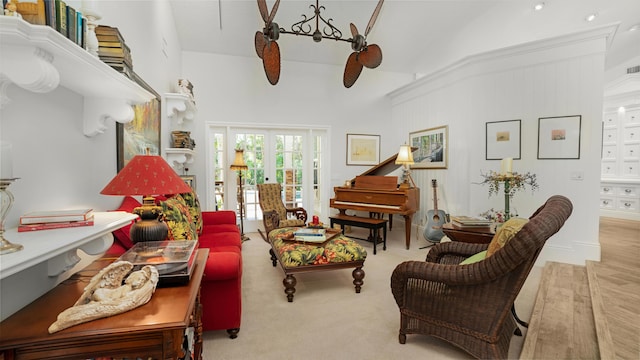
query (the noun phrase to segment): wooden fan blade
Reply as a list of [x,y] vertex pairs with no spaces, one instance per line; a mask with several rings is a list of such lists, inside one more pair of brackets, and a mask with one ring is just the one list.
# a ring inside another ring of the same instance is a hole
[[279,6],[280,0],[276,0],[269,15],[267,23],[271,23],[273,20],[277,11]]
[[279,45],[274,41],[269,41],[264,48],[263,53],[263,64],[266,75],[269,81],[272,85],[276,85],[278,83],[281,69],[280,66],[280,54]]
[[343,83],[346,88],[350,88],[354,84],[358,78],[363,68],[362,64],[358,61],[357,56],[358,58],[358,52],[353,52],[348,58],[345,68],[343,79]]
[[263,33],[261,31],[257,31],[255,35],[255,49],[257,54],[259,58],[263,59],[263,53],[265,46],[267,42],[265,38]]
[[269,16],[267,7],[266,0],[257,0],[259,11],[262,18],[265,23],[268,23]]
[[366,37],[373,27],[376,21],[382,6],[384,0],[379,0],[379,1],[366,28],[365,31],[364,36]]
[[356,27],[353,23],[350,23],[350,28],[353,39],[354,38],[358,35],[358,31]]
[[369,45],[364,49],[358,53],[358,61],[363,65],[367,67],[372,69],[377,67],[381,64],[382,60],[382,52],[380,47],[375,44],[371,44],[373,45]]

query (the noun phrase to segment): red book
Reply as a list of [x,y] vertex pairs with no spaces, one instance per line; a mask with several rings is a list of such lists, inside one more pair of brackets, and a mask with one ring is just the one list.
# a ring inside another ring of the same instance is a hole
[[18,226],[18,232],[24,232],[33,231],[54,229],[75,227],[90,226],[94,226],[94,221],[93,216],[90,220],[78,221],[63,222],[47,223],[25,224]]
[[25,214],[20,217],[20,225],[47,223],[57,223],[59,222],[66,223],[74,221],[87,221],[93,219],[93,209],[85,208],[87,209],[58,210],[46,211],[36,211]]

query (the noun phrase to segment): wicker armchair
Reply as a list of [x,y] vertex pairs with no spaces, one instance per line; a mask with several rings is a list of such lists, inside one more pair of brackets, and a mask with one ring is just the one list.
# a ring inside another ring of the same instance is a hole
[[291,208],[285,207],[282,198],[282,189],[281,184],[277,183],[257,184],[258,192],[259,202],[263,215],[263,222],[265,229],[265,234],[259,228],[258,230],[264,240],[268,242],[268,235],[271,230],[282,227],[305,226],[307,219],[307,211],[301,207]]
[[429,252],[425,261],[407,261],[398,265],[391,275],[391,289],[400,311],[399,343],[405,344],[407,334],[421,334],[434,336],[452,343],[477,358],[507,358],[511,338],[518,327],[510,311],[518,294],[547,239],[558,232],[572,212],[572,203],[566,197],[555,195],[550,198],[529,218],[529,222],[502,248],[483,260],[469,265],[458,265],[462,260],[487,248],[489,244],[479,244],[456,242],[437,243]]

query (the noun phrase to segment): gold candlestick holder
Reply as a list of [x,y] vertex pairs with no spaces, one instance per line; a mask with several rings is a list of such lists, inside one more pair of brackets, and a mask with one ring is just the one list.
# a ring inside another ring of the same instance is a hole
[[14,244],[10,242],[4,237],[5,227],[5,219],[9,211],[13,204],[14,198],[12,193],[7,188],[18,178],[9,178],[7,179],[0,179],[0,242],[1,240],[0,249],[0,255],[16,252],[22,250],[23,246],[19,244]]

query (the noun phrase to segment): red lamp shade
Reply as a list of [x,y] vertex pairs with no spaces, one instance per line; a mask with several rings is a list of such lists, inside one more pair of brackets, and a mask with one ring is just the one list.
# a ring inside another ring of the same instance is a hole
[[104,195],[144,195],[142,196],[173,194],[192,192],[192,190],[177,174],[162,157],[155,155],[136,155],[127,164],[105,187],[100,193]]
[[142,241],[161,241],[166,239],[168,234],[168,227],[162,220],[162,208],[155,205],[152,195],[165,195],[191,192],[192,190],[177,174],[162,157],[155,155],[135,155],[127,164],[105,187],[100,193],[106,195],[143,195],[143,206],[134,209],[133,213],[139,215],[142,220],[133,224],[131,228],[131,238],[134,243]]

